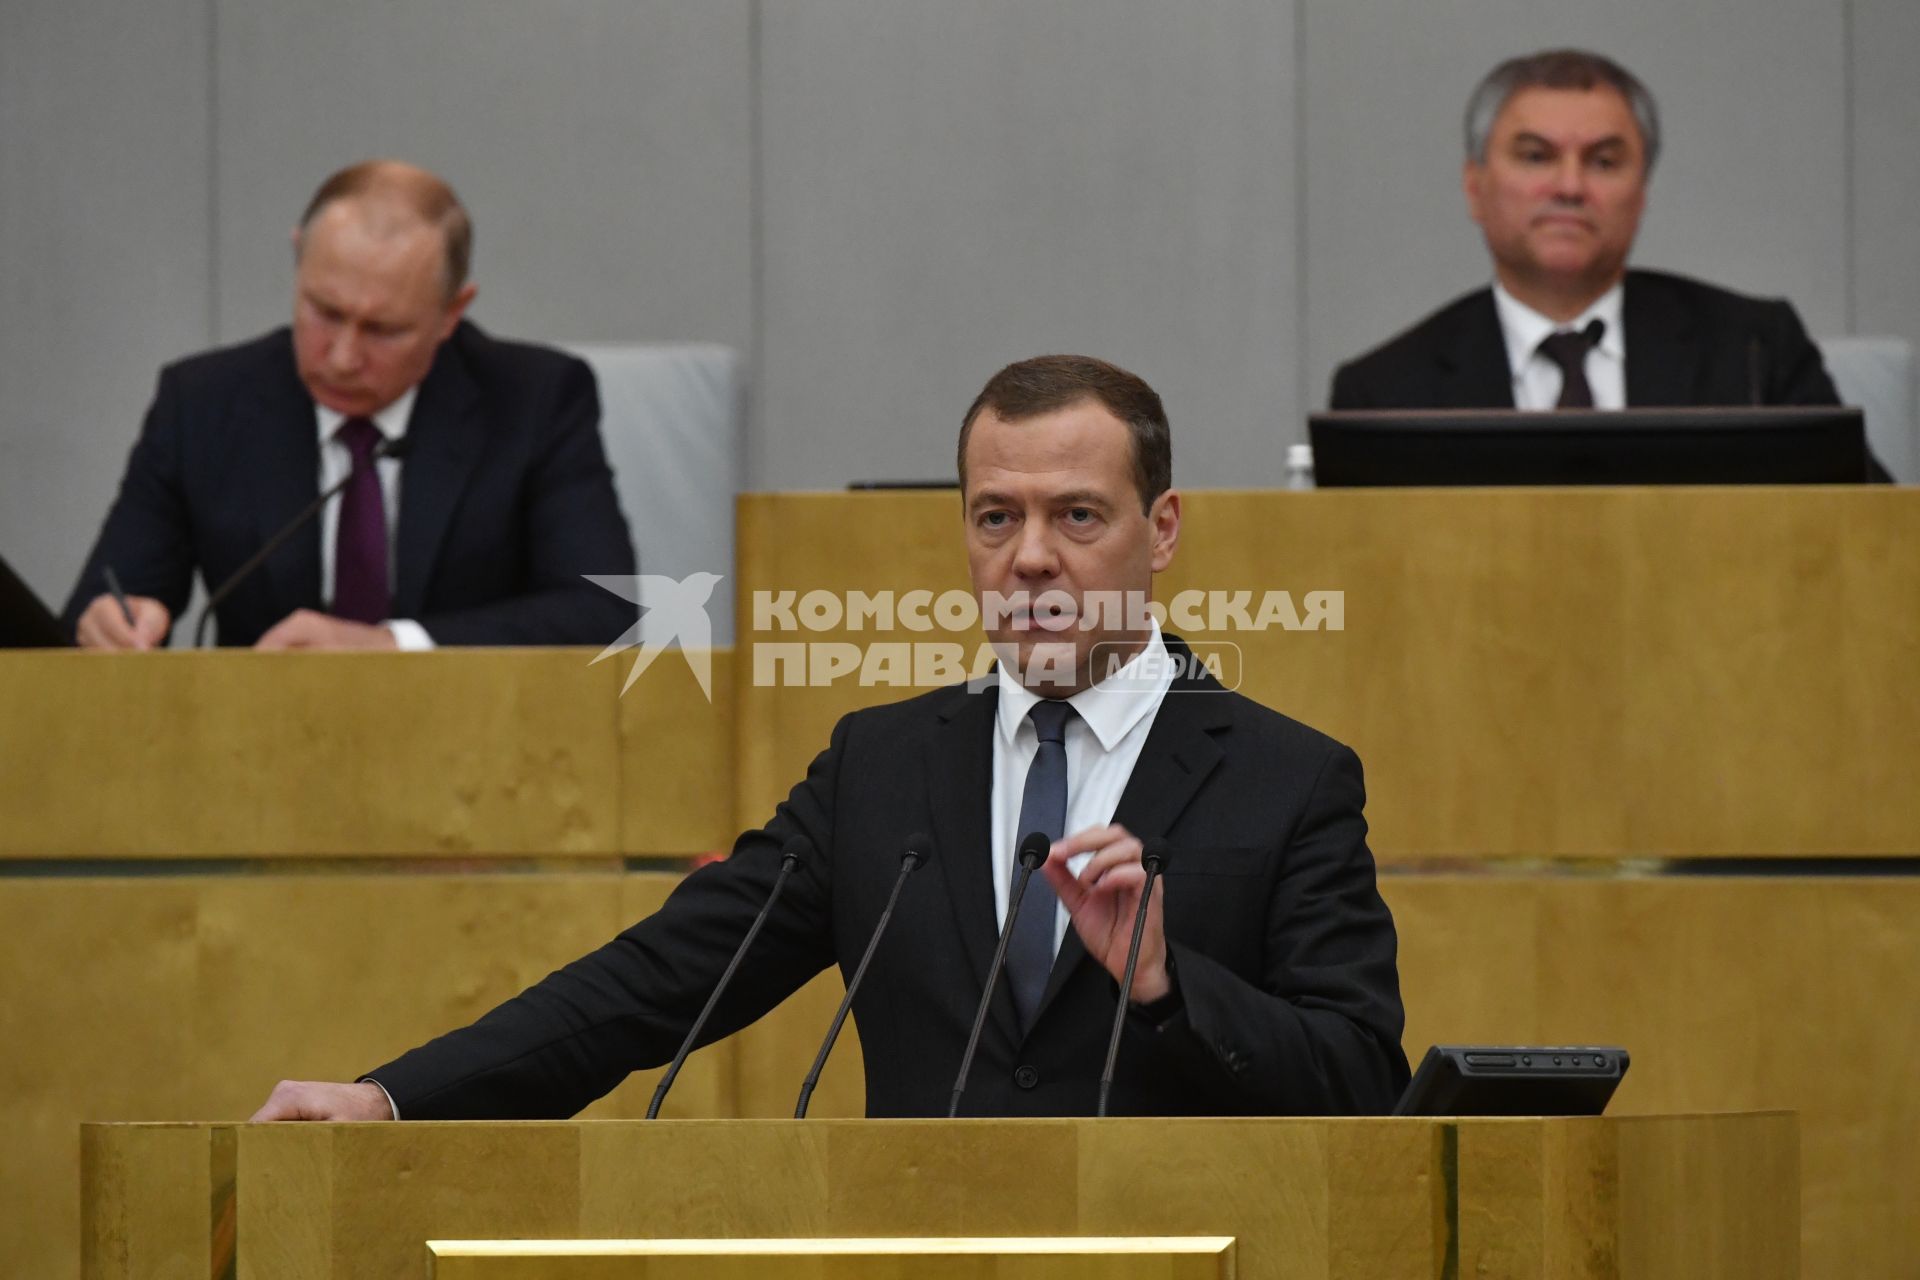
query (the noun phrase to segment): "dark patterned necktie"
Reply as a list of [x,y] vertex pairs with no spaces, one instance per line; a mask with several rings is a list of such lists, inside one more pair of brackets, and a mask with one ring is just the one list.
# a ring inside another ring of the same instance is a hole
[[1540,343],[1538,351],[1559,367],[1563,376],[1562,389],[1556,405],[1557,409],[1592,408],[1594,403],[1585,368],[1586,355],[1599,343],[1605,332],[1605,322],[1596,317],[1583,330],[1552,333]]
[[[1017,829],[1014,834],[1015,845],[1029,833],[1039,831],[1055,842],[1064,836],[1068,796],[1065,728],[1075,709],[1063,700],[1042,699],[1028,713],[1038,736],[1038,749],[1027,773]],[[1030,1026],[1040,1004],[1054,960],[1054,935],[1058,897],[1038,870],[1029,879],[1009,943],[1006,965],[1011,989],[1023,1034]],[[1017,856],[1012,868],[1016,877],[1019,870]]]
[[384,505],[375,453],[382,436],[368,419],[354,417],[342,423],[335,435],[352,454],[352,472],[341,496],[336,534],[333,616],[370,624],[385,621],[390,614],[389,553]]

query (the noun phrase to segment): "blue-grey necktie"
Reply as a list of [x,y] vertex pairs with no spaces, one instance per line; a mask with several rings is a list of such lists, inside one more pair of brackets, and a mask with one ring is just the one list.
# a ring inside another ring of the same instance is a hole
[[[1075,711],[1066,701],[1042,699],[1028,713],[1038,735],[1038,748],[1026,777],[1018,825],[1014,833],[1015,848],[1028,833],[1039,831],[1055,842],[1065,834],[1068,788],[1065,728]],[[1038,870],[1030,877],[1009,942],[1007,965],[1010,986],[1023,1034],[1030,1026],[1040,1004],[1053,962],[1057,894]],[[1017,859],[1013,867],[1016,878],[1019,870]]]

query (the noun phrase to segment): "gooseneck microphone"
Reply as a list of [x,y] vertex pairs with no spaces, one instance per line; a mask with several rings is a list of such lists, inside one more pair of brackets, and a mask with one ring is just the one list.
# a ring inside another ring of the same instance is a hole
[[1117,1056],[1144,933],[1150,899],[1157,879],[1164,871],[1167,858],[1167,844],[1163,837],[1149,837],[1144,843],[1142,859],[1145,875],[1111,1030],[1109,1044],[1100,1081],[1096,1117],[1106,1117],[1108,1110],[1108,1100],[1115,1072]]
[[794,835],[784,843],[781,854],[782,864],[769,895],[682,1043],[652,1096],[645,1118],[651,1120],[656,1118],[667,1094],[710,1017],[775,905],[790,875],[811,847],[811,843],[804,835]]
[[804,1119],[814,1090],[847,1016],[854,998],[887,927],[904,884],[909,875],[931,857],[932,841],[925,833],[916,832],[908,837],[900,868],[889,897],[835,1014],[823,1042],[801,1087],[794,1114],[794,1119]]
[[[329,500],[337,496],[353,478],[354,472],[350,469],[348,474],[320,494],[263,544],[260,548],[213,591],[196,625],[194,648],[204,647],[207,625],[219,605],[284,543],[318,514]],[[372,452],[375,459],[398,459],[404,457],[410,446],[408,438],[404,436],[397,439],[381,440]]]
[[997,982],[1003,969],[1012,931],[1027,884],[1033,872],[1047,860],[1052,841],[1042,832],[1034,831],[1023,837],[1018,848],[1018,871],[1014,880],[1004,921],[957,1077],[952,1089],[948,1118],[956,1117]]

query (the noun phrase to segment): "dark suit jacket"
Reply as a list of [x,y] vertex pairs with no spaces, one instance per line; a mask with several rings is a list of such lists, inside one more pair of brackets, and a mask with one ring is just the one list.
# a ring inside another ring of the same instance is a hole
[[[1839,399],[1816,349],[1788,301],[1751,298],[1679,276],[1636,270],[1627,272],[1623,288],[1622,319],[1627,344],[1626,397],[1629,407],[1659,407],[1766,404],[1839,404]],[[1340,367],[1332,381],[1331,409],[1462,408],[1512,407],[1511,368],[1490,287],[1459,298],[1380,347]]]
[[[849,715],[765,829],[742,835],[728,861],[695,871],[656,914],[478,1020],[373,1071],[406,1119],[569,1116],[637,1070],[669,1060],[773,883],[784,841],[801,833],[817,852],[794,877],[706,1032],[713,1041],[759,1017],[829,964],[851,972],[880,913],[910,833],[934,836],[933,863],[913,875],[855,1003],[870,1116],[943,1116],[997,936],[988,829],[996,693],[954,687]],[[1161,706],[1115,816],[1135,834],[1170,840],[1164,911],[1181,1011],[1157,1026],[1131,1014],[1111,1099],[1116,1114],[1304,1114],[1385,1112],[1407,1082],[1393,929],[1366,845],[1361,768],[1351,749],[1200,677],[1179,679]],[[1022,1038],[1004,979],[998,985],[963,1106],[965,1115],[1091,1115],[1118,988],[1069,928],[1034,1026]]]
[[[1677,275],[1630,269],[1623,283],[1622,320],[1626,338],[1626,401],[1630,407],[1781,405],[1837,405],[1841,402],[1819,354],[1789,301],[1752,298]],[[1341,366],[1335,373],[1328,405],[1333,410],[1513,408],[1511,366],[1490,287],[1461,297],[1376,349]],[[1890,483],[1891,476],[1869,449],[1867,459],[1868,479]]]
[[[636,563],[598,431],[599,405],[593,375],[584,362],[551,350],[497,340],[464,321],[441,347],[418,393],[408,430],[410,449],[401,465],[393,617],[415,619],[442,645],[605,644],[634,622],[633,607],[581,578],[582,573],[632,574]],[[164,369],[117,497],[65,612],[70,632],[87,604],[105,589],[103,565],[111,564],[129,593],[156,597],[179,619],[197,567],[210,586],[221,582],[317,494],[319,451],[314,405],[297,374],[289,330],[282,328],[248,343],[195,356]],[[296,608],[322,608],[320,526],[316,519],[273,555],[218,611],[218,638],[224,645],[249,644]]]

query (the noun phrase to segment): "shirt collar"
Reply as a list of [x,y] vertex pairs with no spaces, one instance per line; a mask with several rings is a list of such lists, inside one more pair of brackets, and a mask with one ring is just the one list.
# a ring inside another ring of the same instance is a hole
[[[384,439],[391,442],[403,438],[406,433],[418,391],[418,385],[409,388],[370,419]],[[346,415],[316,403],[316,416],[320,443],[323,447],[331,442],[339,428],[346,420]]]
[[[1157,620],[1152,620],[1152,631],[1146,645],[1116,672],[1098,684],[1082,690],[1066,699],[1097,737],[1104,751],[1110,751],[1159,703],[1172,679],[1172,664]],[[1005,661],[997,667],[999,693],[996,724],[1004,742],[1010,746],[1032,707],[1040,700],[1040,695],[1023,685]]]
[[1572,321],[1563,324],[1550,319],[1517,299],[1496,280],[1493,286],[1494,301],[1509,359],[1511,374],[1517,379],[1536,353],[1540,342],[1552,333],[1582,330],[1595,318],[1604,322],[1605,329],[1598,346],[1599,351],[1617,360],[1625,359],[1623,322],[1623,285],[1617,282]]

